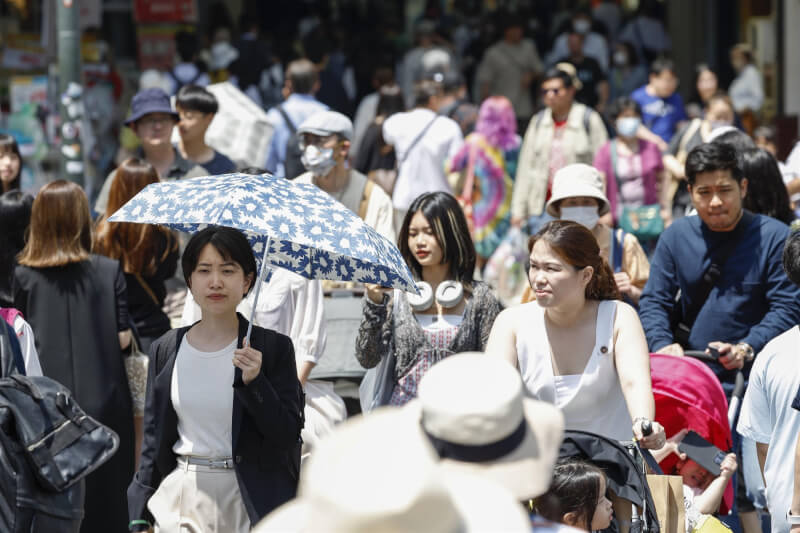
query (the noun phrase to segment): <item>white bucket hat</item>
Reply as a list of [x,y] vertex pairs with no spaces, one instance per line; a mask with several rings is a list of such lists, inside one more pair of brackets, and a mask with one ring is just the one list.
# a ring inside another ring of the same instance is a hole
[[521,505],[506,489],[487,480],[463,474],[450,474],[443,471],[431,446],[421,435],[408,411],[396,408],[384,408],[343,423],[318,446],[302,469],[297,498],[274,511],[255,527],[254,533],[276,532],[389,533],[413,531],[439,532],[474,531],[530,531],[530,522]]
[[408,410],[416,410],[415,416],[421,418],[421,426],[442,459],[442,465],[449,471],[458,471],[491,479],[509,489],[519,501],[535,498],[547,491],[563,437],[564,421],[562,413],[553,405],[524,397],[523,385],[519,373],[506,361],[499,356],[479,353],[465,353],[452,356],[438,363],[427,372],[420,383],[417,400],[408,404]]
[[603,176],[597,169],[589,165],[581,163],[575,163],[563,167],[555,173],[552,186],[552,194],[546,205],[546,212],[554,217],[559,217],[557,203],[566,198],[579,197],[591,197],[597,199],[599,203],[599,216],[605,215],[609,210],[609,202],[604,192],[605,186]]

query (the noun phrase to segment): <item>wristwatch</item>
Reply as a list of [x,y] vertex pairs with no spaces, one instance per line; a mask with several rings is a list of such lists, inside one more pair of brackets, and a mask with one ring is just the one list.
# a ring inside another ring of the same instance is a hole
[[749,362],[753,360],[755,356],[754,350],[749,344],[744,342],[741,342],[736,345],[736,349],[741,351],[743,353],[744,361]]
[[791,509],[789,509],[786,514],[786,519],[790,526],[800,525],[800,515],[796,515],[792,514]]

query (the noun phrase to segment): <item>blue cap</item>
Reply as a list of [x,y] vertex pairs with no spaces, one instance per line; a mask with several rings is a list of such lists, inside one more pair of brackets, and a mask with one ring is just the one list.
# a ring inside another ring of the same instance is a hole
[[178,115],[172,108],[169,97],[166,92],[158,88],[149,88],[139,91],[133,98],[131,104],[131,113],[124,125],[128,126],[137,121],[145,115],[153,113],[164,113],[172,115],[178,121]]

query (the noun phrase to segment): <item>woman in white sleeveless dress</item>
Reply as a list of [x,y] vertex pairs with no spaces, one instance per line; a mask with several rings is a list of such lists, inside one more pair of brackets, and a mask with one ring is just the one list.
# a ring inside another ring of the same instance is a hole
[[658,422],[652,421],[653,433],[642,436],[641,423],[654,420],[655,408],[651,384],[649,357],[644,331],[632,306],[618,300],[619,296],[612,271],[601,255],[593,234],[581,225],[570,221],[558,220],[547,224],[529,241],[530,259],[529,279],[536,297],[535,301],[507,309],[496,318],[487,346],[487,353],[501,354],[519,369],[529,394],[536,399],[553,403],[563,411],[566,429],[587,431],[615,440],[639,439],[644,447],[655,450],[665,444],[664,429]]

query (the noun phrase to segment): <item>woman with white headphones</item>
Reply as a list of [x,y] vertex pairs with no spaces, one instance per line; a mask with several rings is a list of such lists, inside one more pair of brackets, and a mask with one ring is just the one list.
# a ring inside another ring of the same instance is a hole
[[451,354],[469,351],[483,351],[495,318],[502,308],[487,284],[473,280],[476,254],[465,217],[456,199],[443,191],[423,194],[412,203],[406,215],[398,237],[398,247],[416,278],[420,291],[419,295],[367,284],[367,296],[364,301],[364,314],[358,335],[356,355],[361,365],[368,369],[379,366],[377,385],[361,403],[369,409],[382,405],[402,405],[416,397],[418,382],[431,366]]

